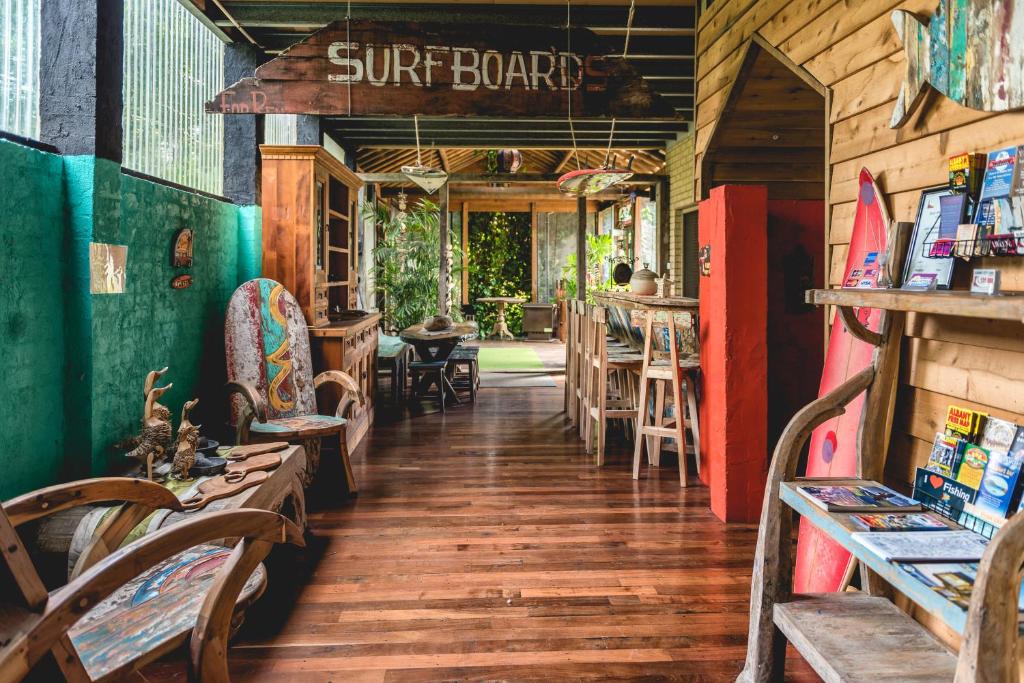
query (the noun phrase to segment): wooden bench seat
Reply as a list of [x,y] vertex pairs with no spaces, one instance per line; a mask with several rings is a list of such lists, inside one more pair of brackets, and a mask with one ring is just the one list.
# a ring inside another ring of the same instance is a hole
[[954,680],[957,659],[918,623],[885,598],[871,596],[861,593],[843,593],[799,595],[791,602],[775,604],[774,622],[823,680],[829,683],[929,683]]

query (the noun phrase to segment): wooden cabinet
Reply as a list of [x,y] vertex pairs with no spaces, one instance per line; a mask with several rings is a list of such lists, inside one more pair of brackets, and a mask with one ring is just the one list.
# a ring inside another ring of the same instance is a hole
[[262,269],[264,276],[281,282],[295,295],[310,325],[316,327],[329,324],[331,318],[356,307],[357,274],[360,262],[357,227],[358,192],[364,183],[338,160],[320,146],[278,146],[262,145],[261,149],[262,161],[263,245]]
[[[344,371],[356,380],[366,398],[366,406],[353,408],[347,432],[349,450],[355,449],[374,420],[374,399],[376,391],[376,371],[378,348],[378,333],[379,313],[373,313],[354,320],[332,322],[325,326],[310,329],[313,364],[318,369],[338,369]],[[318,394],[319,403],[325,411],[334,411],[340,398],[336,385],[324,385]]]
[[[278,146],[262,145],[263,246],[262,269],[264,276],[279,281],[295,295],[310,326],[311,349],[315,371],[342,370],[359,382],[367,404],[353,409],[347,433],[350,451],[357,446],[373,421],[379,314],[373,313],[353,319],[343,314],[357,307],[357,276],[360,265],[358,230],[358,193],[363,181],[320,146]],[[333,414],[340,398],[333,385],[326,385],[319,396],[321,411]]]

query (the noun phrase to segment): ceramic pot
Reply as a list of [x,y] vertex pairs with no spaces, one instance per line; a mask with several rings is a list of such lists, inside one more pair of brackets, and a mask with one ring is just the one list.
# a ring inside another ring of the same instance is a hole
[[656,273],[646,268],[641,269],[641,270],[634,272],[629,282],[632,293],[639,295],[646,296],[654,295],[657,292]]

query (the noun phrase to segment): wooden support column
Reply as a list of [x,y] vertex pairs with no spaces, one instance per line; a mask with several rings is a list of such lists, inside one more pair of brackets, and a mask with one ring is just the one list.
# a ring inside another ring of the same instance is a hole
[[123,0],[100,0],[93,2],[78,0],[47,0],[41,4],[41,44],[45,47],[40,69],[40,141],[54,145],[64,156],[92,155],[120,163],[122,158],[123,62]]
[[585,196],[579,196],[577,202],[578,225],[577,236],[577,300],[586,301],[586,271],[587,217],[587,202]]
[[440,239],[438,297],[438,315],[446,315],[450,314],[451,305],[449,284],[450,280],[450,268],[449,261],[450,257],[449,240],[449,233],[448,182],[439,189],[439,215]]
[[[260,203],[259,195],[261,183],[259,145],[263,138],[264,117],[260,115],[237,115],[224,117],[224,135],[223,195],[238,205],[256,205]],[[254,47],[245,43],[233,43],[226,46],[223,59],[225,87],[243,78],[253,76],[256,68],[265,61],[264,55]]]
[[530,208],[531,230],[531,301],[534,303],[539,303],[538,296],[539,292],[538,271],[538,218],[537,214],[536,203],[530,202]]
[[469,291],[469,202],[462,202],[462,210],[462,294],[462,303],[465,305],[470,304]]

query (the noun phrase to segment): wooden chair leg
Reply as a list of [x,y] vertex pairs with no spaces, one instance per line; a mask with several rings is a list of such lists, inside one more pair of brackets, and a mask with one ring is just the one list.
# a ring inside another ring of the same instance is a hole
[[267,541],[244,539],[238,543],[226,563],[220,568],[203,604],[192,634],[190,645],[191,661],[190,678],[205,683],[226,683],[230,680],[227,663],[228,642],[235,605],[239,594],[252,573],[269,552],[273,544]]
[[599,468],[604,465],[607,422],[607,395],[608,391],[607,372],[604,368],[598,368],[598,414],[594,427],[597,431],[596,464]]
[[688,487],[688,465],[685,414],[683,395],[683,385],[682,372],[678,370],[673,374],[672,387],[673,396],[672,396],[675,415],[675,437],[678,453],[680,486]]
[[347,444],[347,430],[343,429],[339,436],[339,449],[341,462],[349,494],[353,495],[359,493],[351,466],[349,450]]
[[646,377],[646,374],[642,374],[640,382],[637,412],[637,426],[636,435],[634,441],[634,447],[633,470],[632,475],[633,479],[638,479],[642,454],[645,438],[645,428],[647,424],[647,415],[648,387],[649,381]]
[[[655,395],[654,418],[653,424],[658,427],[664,426],[665,422],[664,416],[665,406],[665,382],[661,380],[656,380]],[[649,436],[647,444],[649,464],[655,467],[660,467],[660,458],[662,447],[662,438],[659,436]]]
[[691,374],[687,379],[684,387],[689,412],[690,428],[695,454],[695,462],[698,475],[701,471],[700,450],[700,434],[698,409],[693,375]]

